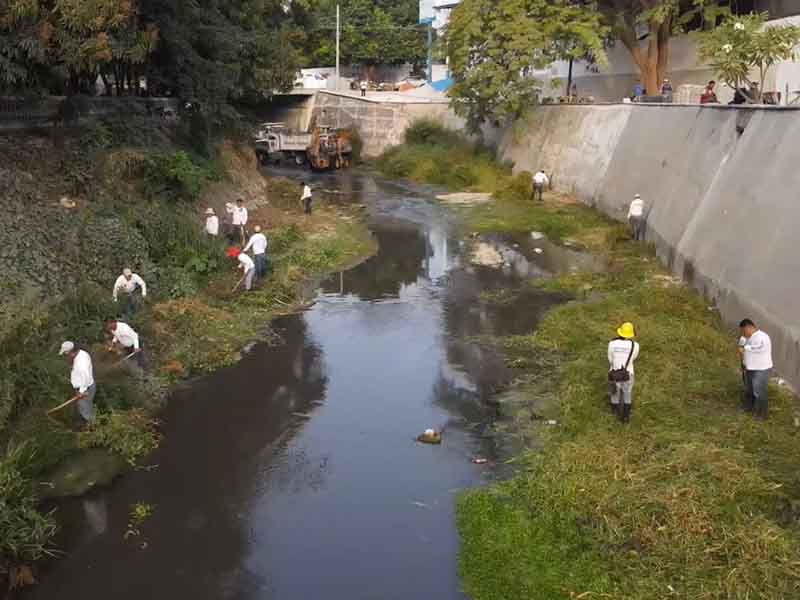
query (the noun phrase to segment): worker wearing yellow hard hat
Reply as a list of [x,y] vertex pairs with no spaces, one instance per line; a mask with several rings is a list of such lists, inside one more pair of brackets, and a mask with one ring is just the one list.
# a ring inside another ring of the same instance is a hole
[[638,343],[633,340],[635,336],[635,329],[633,323],[625,322],[616,329],[617,337],[610,341],[608,345],[608,352],[609,370],[608,374],[609,390],[609,399],[612,411],[618,416],[621,422],[625,423],[629,422],[632,406],[632,393],[634,381],[634,362],[638,357],[640,348]]

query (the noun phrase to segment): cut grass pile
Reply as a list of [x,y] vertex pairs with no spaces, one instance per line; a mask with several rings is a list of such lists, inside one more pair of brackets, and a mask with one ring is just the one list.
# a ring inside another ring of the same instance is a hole
[[[560,427],[548,433],[544,451],[526,456],[520,473],[509,482],[464,495],[459,502],[459,522],[463,538],[461,562],[466,591],[475,600],[530,598],[618,598],[622,599],[679,598],[788,598],[800,595],[800,544],[797,537],[800,512],[800,478],[797,472],[797,432],[793,424],[794,400],[784,388],[772,386],[772,418],[763,424],[740,412],[741,382],[734,350],[736,337],[698,295],[670,277],[648,249],[628,240],[622,228],[597,216],[587,219],[584,208],[548,200],[545,206],[533,207],[519,229],[544,229],[539,223],[574,210],[574,219],[565,218],[564,229],[583,226],[569,235],[608,257],[611,267],[607,273],[567,275],[544,283],[549,289],[569,291],[586,298],[561,305],[547,314],[536,333],[514,340],[532,352],[562,357],[553,380]],[[606,397],[606,345],[619,322],[634,321],[643,352],[637,362],[632,423],[624,427],[609,414]],[[467,214],[480,217],[480,207]]]

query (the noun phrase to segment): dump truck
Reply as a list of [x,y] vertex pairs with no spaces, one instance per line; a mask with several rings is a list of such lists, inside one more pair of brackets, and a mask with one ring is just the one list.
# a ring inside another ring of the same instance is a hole
[[255,134],[255,152],[261,164],[278,163],[290,161],[299,166],[307,165],[316,170],[329,170],[349,167],[352,154],[352,145],[347,131],[337,130],[324,126],[314,126],[310,132],[292,132],[282,123],[262,123]]

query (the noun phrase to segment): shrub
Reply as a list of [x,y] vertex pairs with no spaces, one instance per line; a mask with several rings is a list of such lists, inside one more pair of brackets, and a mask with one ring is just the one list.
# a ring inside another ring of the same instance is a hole
[[30,454],[25,446],[11,448],[0,459],[0,573],[7,572],[13,562],[33,562],[52,552],[50,541],[56,531],[56,525],[52,513],[43,513],[38,510],[33,484],[25,475],[25,463]]
[[460,133],[447,128],[437,121],[432,119],[424,118],[414,122],[409,126],[404,135],[405,143],[409,145],[430,145],[456,147],[467,147],[471,148],[472,144]]
[[197,200],[205,184],[215,176],[211,169],[202,167],[194,162],[187,152],[183,151],[169,152],[152,154],[143,159],[140,165],[138,174],[141,178],[143,191],[148,197],[165,196],[170,199]]
[[121,455],[129,464],[134,465],[138,459],[148,454],[158,447],[161,437],[156,428],[157,422],[140,409],[134,409],[124,412],[112,411],[98,414],[93,429],[82,435],[80,445],[85,448],[93,448],[100,447],[109,449]]

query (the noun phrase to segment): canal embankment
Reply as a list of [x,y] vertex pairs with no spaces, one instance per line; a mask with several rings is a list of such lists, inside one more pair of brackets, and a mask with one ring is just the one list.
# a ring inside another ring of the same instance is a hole
[[[132,115],[125,119],[111,118],[74,129],[10,133],[0,138],[0,204],[3,214],[0,260],[4,291],[0,306],[0,441],[4,450],[0,460],[0,574],[22,585],[30,582],[28,566],[54,550],[51,541],[59,522],[38,502],[44,497],[78,494],[108,481],[126,465],[136,465],[162,438],[157,418],[171,389],[180,382],[239,361],[242,347],[250,341],[274,337],[268,325],[274,316],[295,310],[307,301],[302,292],[307,279],[357,262],[375,251],[375,244],[362,220],[360,207],[325,204],[311,218],[302,215],[297,184],[278,179],[268,180],[259,172],[252,151],[237,142],[219,140],[208,153],[194,145],[191,125],[160,124]],[[233,263],[225,257],[226,241],[204,235],[204,209],[212,206],[224,221],[226,203],[242,198],[250,211],[251,224],[260,223],[270,237],[271,272],[263,287],[250,294],[232,294],[237,277]],[[112,283],[126,266],[140,274],[148,284],[148,300],[130,322],[143,339],[151,368],[143,375],[125,368],[105,347],[104,322],[122,311],[111,299]],[[69,409],[50,417],[45,412],[71,396],[69,366],[57,352],[64,339],[73,340],[92,354],[98,388],[96,402],[101,414],[94,428],[78,433]]]
[[[772,413],[768,422],[758,422],[740,411],[741,377],[735,352],[736,336],[712,304],[659,263],[656,245],[632,242],[624,226],[568,196],[551,192],[540,205],[529,200],[530,174],[495,163],[492,177],[479,176],[487,164],[485,151],[445,135],[441,143],[416,139],[412,130],[411,143],[378,161],[389,173],[445,183],[457,174],[468,190],[494,192],[494,202],[459,209],[473,234],[502,231],[531,236],[532,230],[574,247],[583,247],[604,258],[608,269],[567,273],[530,284],[572,294],[573,301],[550,309],[530,335],[501,337],[496,342],[510,352],[512,361],[533,366],[532,375],[498,397],[499,410],[510,420],[512,432],[526,444],[517,462],[521,470],[507,482],[461,496],[458,521],[462,532],[461,571],[466,592],[472,599],[603,597],[639,599],[664,597],[709,598],[788,598],[798,594],[798,486],[795,403],[786,386],[771,385]],[[632,422],[623,427],[608,409],[606,394],[607,344],[620,322],[633,321],[643,350],[637,363]],[[442,156],[461,156],[464,160],[437,163],[437,171],[425,164]],[[583,167],[589,169],[592,157],[576,153]],[[567,176],[564,163],[554,175],[557,183]],[[496,301],[515,302],[505,294]],[[543,428],[543,419],[558,425]]]

